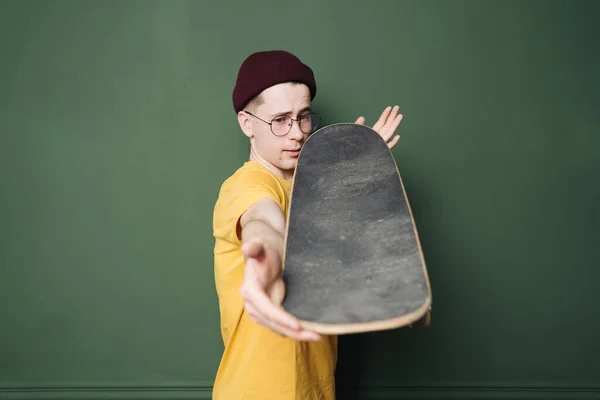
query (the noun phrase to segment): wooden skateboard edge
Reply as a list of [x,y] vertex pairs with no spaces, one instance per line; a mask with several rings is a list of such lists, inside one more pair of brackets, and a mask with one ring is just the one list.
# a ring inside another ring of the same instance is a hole
[[[408,326],[412,328],[414,326],[425,328],[430,326],[432,305],[432,291],[427,267],[414,217],[402,178],[395,158],[391,150],[385,141],[378,132],[367,126],[354,123],[347,122],[345,123],[337,123],[325,126],[356,125],[372,130],[384,144],[388,150],[393,160],[403,193],[411,221],[422,265],[423,272],[428,294],[426,300],[420,308],[410,313],[394,318],[383,320],[363,323],[335,324],[318,323],[300,319],[298,322],[303,329],[311,330],[319,334],[332,335],[338,335],[378,331],[395,329]],[[285,264],[289,229],[289,223],[293,198],[294,182],[295,182],[298,165],[295,166],[291,182],[290,198],[286,218],[286,228],[284,234],[284,241],[282,253],[282,266],[285,270]],[[309,136],[300,150],[299,159],[307,143],[318,131]]]
[[431,310],[431,295],[428,295],[427,299],[421,307],[415,311],[395,318],[370,322],[343,324],[335,324],[319,323],[303,320],[299,320],[300,326],[304,329],[325,335],[340,335],[360,333],[380,331],[396,329],[404,327],[409,327],[422,319],[426,323],[420,326],[425,327],[429,326],[429,317]]
[[430,326],[431,322],[432,298],[432,289],[427,266],[417,226],[407,193],[403,180],[396,161],[391,150],[388,147],[393,159],[403,192],[403,194],[411,220],[417,246],[421,260],[424,277],[428,291],[428,308],[424,314],[419,318],[411,323],[408,327],[426,328]]

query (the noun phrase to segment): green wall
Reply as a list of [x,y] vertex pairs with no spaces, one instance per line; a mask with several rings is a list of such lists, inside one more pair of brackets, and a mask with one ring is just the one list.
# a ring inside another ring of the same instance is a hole
[[402,139],[394,151],[418,223],[433,288],[433,317],[430,329],[389,331],[341,338],[338,382],[341,399],[457,398],[597,398],[600,394],[600,303],[597,298],[600,254],[600,59],[597,18],[600,3],[577,1],[352,1],[259,2],[199,1],[0,1],[0,399],[157,399],[208,398],[222,348],[212,266],[212,208],[221,182],[244,161],[249,150],[234,117],[230,98],[238,66],[251,51],[285,47],[314,68],[320,90],[313,106],[329,123],[354,120],[363,114],[371,125],[386,105],[398,103],[405,117],[399,129]]

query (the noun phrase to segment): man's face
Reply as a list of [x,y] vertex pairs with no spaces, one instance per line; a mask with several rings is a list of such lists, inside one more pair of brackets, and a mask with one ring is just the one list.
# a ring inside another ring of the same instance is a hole
[[297,162],[299,152],[309,134],[301,131],[297,121],[292,121],[292,128],[286,135],[280,136],[274,135],[269,124],[263,121],[273,122],[273,129],[277,132],[277,121],[272,120],[277,117],[286,116],[296,119],[300,116],[311,111],[309,88],[303,84],[284,83],[269,88],[262,92],[263,103],[253,110],[247,108],[253,115],[241,111],[239,119],[245,134],[250,138],[251,146],[251,157],[262,163],[281,176],[288,178],[292,175]]

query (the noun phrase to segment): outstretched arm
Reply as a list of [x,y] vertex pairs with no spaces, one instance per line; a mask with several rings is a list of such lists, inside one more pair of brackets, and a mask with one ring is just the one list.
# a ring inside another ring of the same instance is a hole
[[300,341],[319,340],[321,336],[312,332],[302,330],[296,318],[285,312],[281,306],[285,291],[282,275],[282,259],[284,242],[285,218],[279,206],[272,200],[266,199],[260,201],[243,214],[240,219],[239,228],[242,244],[242,251],[246,261],[244,279],[240,292],[245,302],[244,306],[251,319],[281,335]]

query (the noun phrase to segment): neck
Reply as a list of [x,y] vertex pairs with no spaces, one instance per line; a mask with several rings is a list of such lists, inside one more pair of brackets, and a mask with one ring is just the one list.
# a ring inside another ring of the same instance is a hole
[[269,170],[275,175],[284,179],[289,180],[293,179],[293,170],[287,171],[289,170],[283,170],[272,164],[267,161],[262,157],[255,151],[254,147],[251,147],[250,153],[249,160],[257,162],[262,165]]

